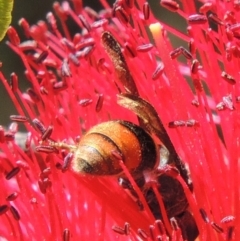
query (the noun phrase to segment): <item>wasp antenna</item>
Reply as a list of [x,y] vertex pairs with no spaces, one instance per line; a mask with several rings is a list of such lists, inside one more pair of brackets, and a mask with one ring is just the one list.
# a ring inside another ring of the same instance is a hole
[[62,142],[49,141],[48,143],[49,145],[54,147],[58,149],[66,149],[70,151],[75,151],[77,147],[74,145],[70,145],[66,143]]

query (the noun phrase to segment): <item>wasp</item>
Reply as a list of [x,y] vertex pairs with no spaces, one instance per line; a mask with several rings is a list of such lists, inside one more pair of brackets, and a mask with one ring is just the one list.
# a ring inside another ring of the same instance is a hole
[[[122,93],[118,95],[118,104],[134,112],[137,116],[139,121],[139,125],[133,123],[125,120],[116,120],[104,122],[92,127],[81,139],[77,145],[73,146],[69,146],[59,143],[51,143],[51,145],[60,148],[68,148],[73,153],[72,168],[76,173],[95,175],[101,176],[106,175],[119,175],[119,180],[124,189],[126,186],[135,197],[137,195],[122,173],[122,169],[119,163],[119,159],[112,154],[117,152],[132,175],[137,185],[141,189],[149,207],[156,219],[162,219],[162,215],[159,203],[153,190],[148,187],[145,175],[147,171],[153,172],[159,167],[163,167],[169,165],[176,167],[180,174],[189,186],[192,189],[188,172],[178,155],[157,112],[151,104],[140,97],[134,80],[129,70],[123,54],[120,45],[110,32],[104,32],[102,35],[102,43],[114,66],[117,78],[121,83],[124,89]],[[161,194],[166,212],[169,219],[173,217],[177,220],[178,224],[181,229],[184,240],[194,241],[198,234],[198,230],[194,219],[192,215],[188,210],[188,202],[182,186],[175,178],[163,173],[156,176],[155,180],[158,184],[158,192]],[[156,136],[163,145],[156,144]]]

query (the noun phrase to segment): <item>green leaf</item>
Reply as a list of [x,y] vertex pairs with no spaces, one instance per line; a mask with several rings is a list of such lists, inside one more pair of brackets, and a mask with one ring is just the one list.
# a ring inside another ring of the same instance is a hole
[[5,35],[9,25],[10,25],[12,17],[11,14],[13,7],[13,0],[0,0],[0,42],[4,37]]

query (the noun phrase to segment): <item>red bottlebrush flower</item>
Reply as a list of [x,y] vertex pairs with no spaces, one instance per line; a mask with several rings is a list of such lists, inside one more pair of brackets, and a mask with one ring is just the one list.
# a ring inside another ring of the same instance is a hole
[[[24,18],[19,22],[27,38],[22,42],[13,26],[8,29],[9,47],[19,55],[26,69],[26,76],[32,87],[22,93],[18,87],[18,76],[13,72],[9,84],[1,71],[0,78],[18,111],[11,116],[13,123],[7,130],[0,126],[0,156],[2,189],[0,197],[0,238],[4,240],[60,240],[191,240],[238,240],[240,233],[238,226],[239,220],[239,175],[238,170],[240,125],[238,116],[240,93],[238,86],[239,72],[239,2],[233,1],[204,3],[197,9],[194,1],[161,1],[159,5],[180,16],[187,25],[187,34],[154,17],[144,0],[117,0],[111,8],[105,0],[100,0],[105,9],[98,13],[89,8],[84,8],[81,0],[54,4],[55,14],[49,12],[46,22],[40,21],[31,27]],[[25,124],[27,135],[18,143],[18,123]],[[187,43],[183,46],[173,47],[170,38],[171,34]],[[78,28],[75,34],[69,31],[68,22],[73,20]],[[57,26],[56,15],[61,25]]]

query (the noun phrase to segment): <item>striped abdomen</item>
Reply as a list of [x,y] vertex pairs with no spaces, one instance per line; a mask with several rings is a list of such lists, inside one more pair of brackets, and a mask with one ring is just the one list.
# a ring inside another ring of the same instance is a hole
[[74,154],[73,165],[73,170],[79,173],[87,173],[95,175],[113,175],[122,172],[122,170],[119,164],[119,160],[113,156],[112,152],[115,151],[121,154],[123,160],[126,166],[131,172],[136,171],[141,171],[145,169],[152,169],[156,163],[157,155],[156,145],[150,135],[140,127],[130,122],[124,121],[108,121],[95,126],[88,131],[81,139]]

